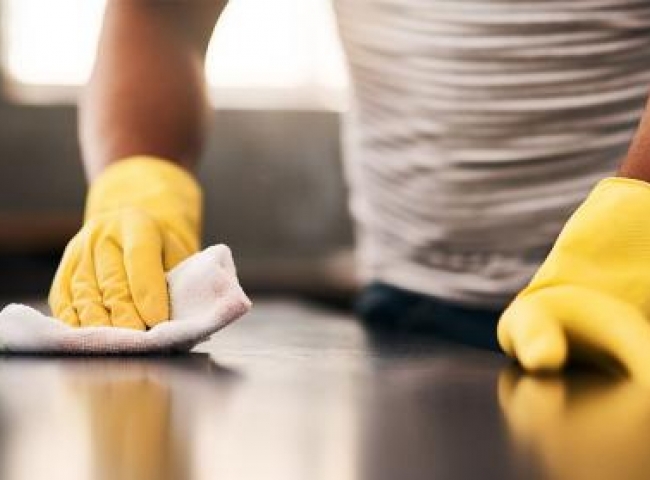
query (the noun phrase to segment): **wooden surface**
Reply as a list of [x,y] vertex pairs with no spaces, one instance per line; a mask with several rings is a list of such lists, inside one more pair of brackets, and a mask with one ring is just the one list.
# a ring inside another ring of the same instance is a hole
[[258,300],[252,313],[188,355],[168,358],[108,358],[0,357],[0,477],[4,480],[158,479],[373,480],[552,478],[556,479],[647,478],[650,399],[630,384],[582,374],[563,379],[536,379],[523,377],[499,354],[439,342],[432,338],[366,332],[351,316],[287,300]]

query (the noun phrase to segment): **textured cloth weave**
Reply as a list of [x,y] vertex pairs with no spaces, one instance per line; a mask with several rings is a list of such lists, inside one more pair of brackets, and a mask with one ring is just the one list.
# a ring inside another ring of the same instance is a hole
[[218,245],[206,249],[188,258],[168,273],[167,277],[171,301],[171,320],[160,324],[145,332],[125,328],[107,327],[94,327],[74,328],[54,318],[46,316],[34,309],[21,304],[12,304],[0,311],[0,352],[75,354],[132,354],[188,351],[247,312],[251,308],[251,303],[239,285],[231,252],[226,245]]

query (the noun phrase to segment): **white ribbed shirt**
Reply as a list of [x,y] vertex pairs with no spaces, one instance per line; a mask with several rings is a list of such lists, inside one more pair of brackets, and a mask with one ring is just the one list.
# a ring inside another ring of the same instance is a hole
[[501,306],[526,284],[544,257],[567,218],[598,180],[613,173],[627,147],[644,105],[650,81],[650,0],[334,0],[340,31],[351,73],[354,93],[353,106],[345,121],[346,173],[351,192],[351,208],[356,225],[360,270],[365,281],[375,280],[469,304]]

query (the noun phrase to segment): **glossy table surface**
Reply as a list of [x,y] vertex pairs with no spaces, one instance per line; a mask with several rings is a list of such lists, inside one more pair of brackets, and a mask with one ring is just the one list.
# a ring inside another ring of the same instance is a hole
[[500,354],[447,343],[422,335],[368,333],[351,315],[289,300],[259,300],[251,314],[187,355],[162,358],[78,358],[5,356],[0,358],[0,476],[1,480],[154,479],[378,480],[389,479],[631,479],[650,478],[650,396],[629,383],[582,372],[562,378],[525,378]]

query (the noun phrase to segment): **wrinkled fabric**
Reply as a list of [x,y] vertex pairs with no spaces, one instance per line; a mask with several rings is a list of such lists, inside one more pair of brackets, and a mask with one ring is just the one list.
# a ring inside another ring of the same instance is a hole
[[635,131],[648,94],[650,79],[650,2],[639,0],[584,0],[578,1],[520,0],[335,0],[334,4],[353,82],[354,98],[345,122],[346,167],[359,248],[359,273],[366,282],[379,282],[454,302],[481,307],[503,308],[524,287],[542,262],[567,219],[600,179],[613,175]]

